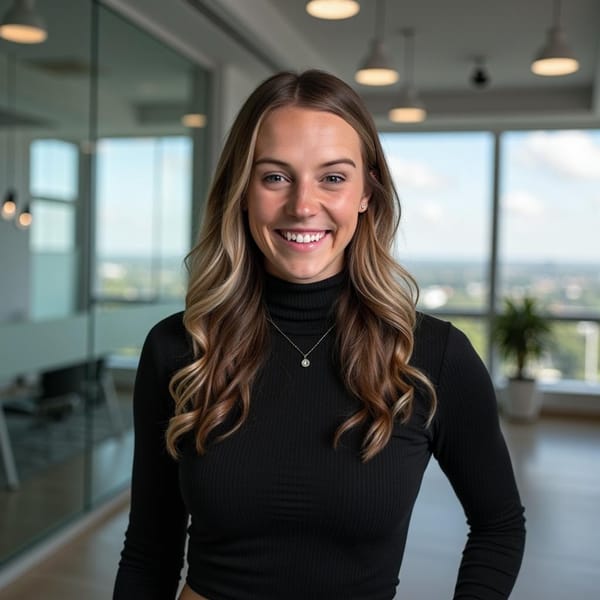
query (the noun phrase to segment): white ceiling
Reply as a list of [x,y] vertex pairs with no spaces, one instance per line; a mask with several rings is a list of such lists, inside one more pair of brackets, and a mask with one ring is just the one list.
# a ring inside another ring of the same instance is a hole
[[[562,0],[562,22],[569,43],[580,61],[580,71],[567,77],[543,78],[532,74],[529,67],[533,57],[543,44],[553,16],[553,0],[385,0],[385,47],[395,66],[402,70],[402,47],[401,28],[415,28],[416,57],[415,70],[416,83],[430,113],[425,127],[480,126],[507,122],[526,125],[534,123],[561,126],[566,124],[600,126],[600,0]],[[219,12],[240,35],[267,54],[276,67],[299,69],[316,66],[332,71],[353,85],[354,71],[364,56],[375,29],[375,0],[361,0],[361,10],[357,16],[343,21],[322,21],[309,16],[304,9],[305,0],[187,0],[197,8],[203,6]],[[385,117],[401,85],[385,88],[356,87],[365,96],[380,125],[387,126]],[[492,84],[484,89],[476,89],[469,81],[476,55],[485,57]]]

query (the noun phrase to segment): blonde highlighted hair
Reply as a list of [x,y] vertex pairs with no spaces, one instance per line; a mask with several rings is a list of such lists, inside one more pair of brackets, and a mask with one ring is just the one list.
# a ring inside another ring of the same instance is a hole
[[362,446],[362,460],[370,460],[387,445],[395,420],[406,421],[412,413],[416,384],[427,391],[431,400],[429,420],[435,412],[436,392],[426,376],[408,363],[413,351],[416,316],[415,306],[418,290],[414,279],[392,258],[392,247],[400,216],[400,206],[373,121],[358,95],[344,81],[322,71],[312,70],[298,74],[286,72],[271,76],[253,92],[242,107],[226,140],[208,197],[199,240],[186,259],[190,277],[183,322],[193,342],[194,361],[174,374],[169,387],[176,405],[166,433],[167,449],[176,458],[178,439],[192,431],[198,453],[206,452],[211,433],[235,416],[233,424],[213,441],[219,441],[237,432],[249,414],[252,385],[263,362],[269,333],[263,301],[264,271],[262,257],[249,232],[243,202],[251,174],[257,134],[267,113],[285,105],[330,112],[346,120],[357,132],[361,141],[366,180],[372,188],[368,210],[360,215],[357,228],[345,255],[348,278],[336,307],[336,346],[343,379],[349,392],[362,401],[362,407],[339,426],[332,441],[335,448],[344,433],[355,426],[368,425]]

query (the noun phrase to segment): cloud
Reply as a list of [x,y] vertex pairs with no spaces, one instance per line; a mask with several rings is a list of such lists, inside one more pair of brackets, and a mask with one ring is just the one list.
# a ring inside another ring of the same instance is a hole
[[429,201],[431,202],[425,202],[419,205],[418,211],[420,215],[426,222],[433,223],[437,223],[441,222],[444,218],[444,209],[440,203]]
[[427,163],[416,161],[405,160],[399,157],[391,157],[388,162],[397,190],[401,193],[403,188],[408,187],[421,190],[430,191],[439,190],[447,187],[447,181],[445,177],[440,174],[435,172]]
[[536,196],[525,190],[514,190],[505,194],[502,199],[502,203],[506,210],[513,216],[524,217],[528,218],[541,216],[544,211],[544,206],[542,201]]
[[577,178],[594,179],[600,179],[600,143],[591,135],[584,131],[569,131],[556,132],[535,132],[528,136],[522,158],[526,161],[547,166],[564,176]]

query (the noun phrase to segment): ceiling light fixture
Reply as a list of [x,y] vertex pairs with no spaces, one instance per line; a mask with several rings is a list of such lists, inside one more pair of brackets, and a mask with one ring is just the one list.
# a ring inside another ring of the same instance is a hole
[[13,189],[9,189],[6,193],[2,204],[1,213],[3,220],[12,220],[16,216],[17,206],[17,202],[16,193]]
[[360,10],[360,5],[358,1],[354,0],[312,0],[306,3],[306,9],[307,13],[316,18],[331,20],[337,20],[346,19],[355,16]]
[[414,85],[414,29],[403,29],[402,32],[404,39],[404,69],[405,83],[401,91],[399,100],[395,107],[390,110],[388,116],[391,121],[399,123],[415,123],[424,121],[426,117],[426,112],[424,104],[420,99]]
[[27,205],[24,209],[19,215],[17,219],[17,226],[21,229],[25,229],[29,228],[31,224],[33,219],[29,205]]
[[181,117],[181,122],[185,127],[192,128],[202,128],[206,126],[207,119],[205,114],[197,113],[190,112],[185,114]]
[[13,42],[25,44],[35,44],[43,42],[47,39],[47,30],[46,25],[43,19],[35,10],[34,0],[14,0],[13,4],[5,14],[0,24],[0,37]]
[[370,49],[367,56],[355,74],[355,80],[361,84],[371,86],[382,86],[394,84],[398,81],[399,77],[398,71],[392,67],[390,62],[385,53],[383,45],[383,37],[385,22],[385,9],[384,0],[377,0],[375,20],[375,37],[371,42]]
[[[6,134],[6,181],[10,182],[14,181],[15,171],[16,123],[9,123],[9,129]],[[7,55],[6,82],[6,90],[7,106],[14,116],[15,102],[16,78],[16,58],[14,53]],[[5,193],[0,212],[3,220],[11,220],[17,216],[18,201],[17,200],[17,192],[9,182],[9,186]]]
[[554,5],[554,17],[552,27],[548,30],[546,43],[535,58],[531,65],[531,69],[534,74],[542,76],[561,76],[571,74],[575,72],[579,69],[579,63],[566,41],[566,37],[561,25],[560,17],[561,5],[560,0],[555,0]]

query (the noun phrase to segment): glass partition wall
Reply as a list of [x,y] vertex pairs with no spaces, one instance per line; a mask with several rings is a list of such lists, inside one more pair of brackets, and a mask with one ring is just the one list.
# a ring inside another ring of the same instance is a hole
[[[133,375],[143,338],[153,323],[182,307],[185,282],[183,259],[191,244],[192,216],[204,192],[203,170],[191,167],[206,161],[209,78],[204,70],[102,5],[92,1],[38,0],[35,6],[47,24],[48,38],[44,43],[29,45],[0,40],[0,202],[16,199],[15,215],[4,209],[0,224],[0,459],[0,565],[128,484],[132,453],[131,407]],[[10,0],[0,0],[0,15],[7,11]]]

